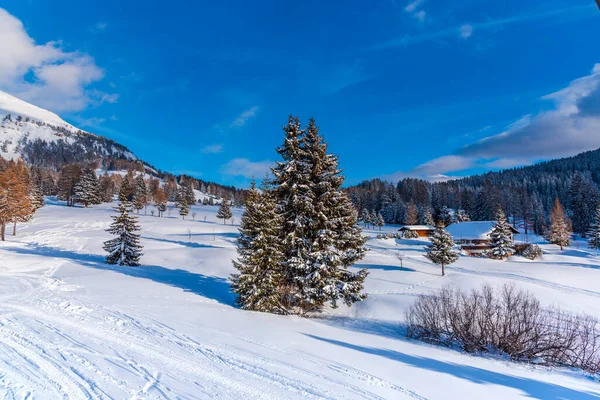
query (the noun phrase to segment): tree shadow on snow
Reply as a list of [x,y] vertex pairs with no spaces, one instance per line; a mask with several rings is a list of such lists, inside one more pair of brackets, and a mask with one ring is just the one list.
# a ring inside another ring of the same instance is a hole
[[357,264],[356,267],[364,268],[368,268],[370,270],[395,271],[406,272],[417,272],[416,270],[411,268],[394,265],[369,264]]
[[[203,233],[192,233],[191,236],[194,237],[210,237],[217,236],[235,239],[239,236],[239,233],[235,232],[216,232],[214,233],[207,232]],[[187,237],[190,235],[189,234],[182,234],[172,234],[169,236],[178,236]]]
[[144,236],[140,239],[162,242],[192,248],[208,248],[219,249],[224,247],[192,242],[172,240],[160,238],[146,237]]
[[31,245],[27,247],[5,247],[3,250],[21,254],[60,258],[73,261],[83,266],[100,270],[111,271],[138,278],[148,279],[158,283],[180,288],[185,292],[190,292],[219,302],[224,304],[233,306],[235,302],[234,296],[231,292],[229,282],[225,279],[219,277],[207,276],[181,269],[171,269],[154,265],[142,265],[138,267],[123,266],[106,264],[103,256],[91,254],[83,254],[62,249],[37,245]]
[[407,328],[401,323],[393,321],[384,321],[366,318],[362,318],[342,316],[318,316],[313,319],[329,326],[340,328],[351,331],[375,335],[393,339],[402,339],[404,336]]
[[599,396],[595,393],[578,391],[552,383],[539,381],[533,379],[514,376],[470,366],[447,362],[419,356],[414,356],[388,349],[361,346],[341,341],[321,337],[305,333],[307,337],[356,351],[385,358],[414,367],[446,374],[478,384],[489,384],[503,386],[518,390],[532,398],[541,399],[593,399],[597,400]]

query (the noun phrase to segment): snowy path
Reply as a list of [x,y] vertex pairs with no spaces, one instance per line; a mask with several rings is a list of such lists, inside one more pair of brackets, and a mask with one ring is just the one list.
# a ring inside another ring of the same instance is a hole
[[[43,208],[32,222],[20,228],[18,236],[0,244],[0,397],[6,399],[201,399],[210,398],[233,399],[429,399],[448,398],[448,393],[461,393],[461,398],[515,398],[600,398],[600,385],[576,372],[554,371],[466,355],[402,339],[398,332],[404,307],[417,295],[448,282],[437,276],[437,269],[423,260],[421,247],[403,243],[404,267],[400,269],[394,242],[371,240],[372,250],[364,262],[372,271],[366,288],[371,298],[357,307],[330,311],[324,318],[305,319],[244,312],[234,307],[227,280],[230,273],[236,227],[216,224],[214,207],[197,207],[198,216],[207,215],[207,222],[141,216],[145,249],[144,266],[135,269],[107,266],[102,261],[102,241],[106,239],[109,208],[101,206],[86,210],[50,205]],[[470,285],[499,274],[489,269],[479,271],[464,263],[454,269],[455,282]],[[587,287],[575,287],[564,293],[571,284],[555,282],[542,288],[588,301],[594,291]],[[551,283],[548,277],[524,277],[511,270],[500,278]],[[600,274],[593,269],[586,269],[586,274]]]

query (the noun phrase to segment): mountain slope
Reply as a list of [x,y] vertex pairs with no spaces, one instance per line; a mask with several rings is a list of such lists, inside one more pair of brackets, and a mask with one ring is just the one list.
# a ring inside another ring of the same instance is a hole
[[61,119],[58,115],[21,100],[4,92],[0,91],[0,157],[7,159],[23,158],[26,162],[32,165],[47,167],[58,167],[66,163],[81,161],[90,161],[100,159],[124,159],[136,162],[137,157],[124,146],[106,138],[89,133],[75,127]]

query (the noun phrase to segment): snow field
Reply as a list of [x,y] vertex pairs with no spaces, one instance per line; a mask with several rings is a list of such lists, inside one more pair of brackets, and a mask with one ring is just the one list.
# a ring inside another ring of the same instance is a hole
[[[578,371],[549,369],[513,363],[500,358],[471,356],[405,339],[400,335],[404,310],[418,295],[451,284],[474,289],[486,281],[495,285],[511,282],[534,293],[545,305],[553,304],[577,312],[600,315],[598,280],[600,273],[600,259],[586,250],[570,248],[562,252],[553,246],[542,246],[545,253],[542,260],[531,261],[515,256],[504,262],[463,257],[447,269],[445,278],[424,256],[425,240],[368,240],[369,253],[357,268],[369,267],[366,290],[371,297],[355,306],[326,311],[322,317],[310,319],[254,313],[237,309],[227,279],[234,271],[230,260],[236,257],[234,243],[242,210],[233,208],[235,225],[216,220],[217,206],[193,206],[186,220],[180,220],[176,208],[162,219],[140,211],[141,240],[145,248],[141,268],[104,265],[102,243],[111,236],[104,231],[110,223],[111,206],[105,204],[87,209],[67,207],[50,199],[47,206],[39,210],[32,221],[18,227],[18,235],[0,244],[0,397],[10,399],[109,399],[292,399],[301,398],[324,399],[491,399],[526,398],[599,399],[600,384]],[[397,253],[403,253],[402,269]],[[366,230],[373,237],[379,231]]]

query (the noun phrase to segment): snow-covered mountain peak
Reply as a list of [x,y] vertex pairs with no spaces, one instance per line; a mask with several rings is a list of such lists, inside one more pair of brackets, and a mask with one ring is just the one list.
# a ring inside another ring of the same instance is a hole
[[59,167],[65,163],[95,161],[109,159],[123,159],[131,161],[138,161],[137,157],[124,146],[109,139],[86,132],[66,122],[56,114],[19,99],[7,93],[0,91],[0,157],[14,160],[20,158],[33,165],[50,167]]
[[17,98],[5,92],[0,91],[0,119],[2,119],[9,114],[15,117],[20,115],[24,118],[28,117],[36,121],[67,129],[74,132],[80,131],[81,130],[69,124],[54,113],[51,112]]

